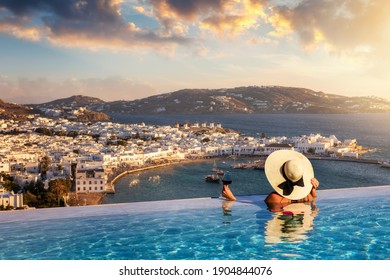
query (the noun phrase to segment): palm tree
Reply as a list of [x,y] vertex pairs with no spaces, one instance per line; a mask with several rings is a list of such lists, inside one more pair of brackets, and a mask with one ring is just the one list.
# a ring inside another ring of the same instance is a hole
[[44,156],[41,160],[39,165],[41,176],[43,179],[46,178],[47,171],[48,171],[51,164],[51,158],[47,156]]
[[60,179],[56,179],[49,182],[49,191],[56,195],[57,197],[57,201],[59,207],[60,205],[60,201],[63,196],[67,195],[70,191],[71,185],[70,181],[62,178],[58,178]]

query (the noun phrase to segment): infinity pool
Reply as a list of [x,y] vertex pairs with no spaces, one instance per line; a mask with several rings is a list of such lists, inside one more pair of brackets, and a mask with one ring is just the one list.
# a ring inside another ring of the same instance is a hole
[[376,187],[318,191],[319,197],[315,205],[301,205],[279,212],[270,212],[263,201],[264,196],[241,196],[238,201],[230,203],[218,198],[192,199],[95,206],[48,209],[25,211],[0,212],[0,259],[9,260],[21,259],[30,260],[121,260],[125,259],[138,260],[255,260],[259,259],[332,260],[390,260],[390,186]]

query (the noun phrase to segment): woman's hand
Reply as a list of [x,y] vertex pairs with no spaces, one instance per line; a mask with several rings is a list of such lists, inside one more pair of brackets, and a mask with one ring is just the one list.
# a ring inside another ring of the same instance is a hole
[[316,178],[312,178],[311,181],[312,186],[315,190],[319,185],[319,182]]

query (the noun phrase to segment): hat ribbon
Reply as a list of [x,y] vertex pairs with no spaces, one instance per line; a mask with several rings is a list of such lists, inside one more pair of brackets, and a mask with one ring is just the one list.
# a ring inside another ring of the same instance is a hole
[[304,187],[304,184],[303,175],[298,181],[294,182],[287,178],[286,173],[285,175],[284,168],[286,163],[284,163],[281,168],[281,173],[285,180],[287,180],[277,186],[283,190],[283,195],[286,196],[290,195],[293,191],[294,190],[294,186]]

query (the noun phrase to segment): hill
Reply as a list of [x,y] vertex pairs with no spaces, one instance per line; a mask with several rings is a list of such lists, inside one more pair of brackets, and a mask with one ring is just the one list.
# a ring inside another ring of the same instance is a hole
[[75,95],[70,97],[56,100],[47,103],[39,104],[34,104],[28,105],[37,110],[42,114],[49,117],[62,117],[77,121],[86,122],[90,122],[105,121],[111,119],[108,115],[103,112],[97,112],[90,108],[100,104],[106,103],[102,100],[97,98],[86,96],[79,95]]
[[72,96],[67,98],[59,99],[49,102],[38,105],[29,105],[29,106],[51,108],[56,108],[60,106],[70,107],[75,108],[84,107],[93,104],[100,104],[104,103],[104,101],[98,98],[80,95],[74,95]]
[[10,119],[22,121],[27,119],[29,115],[37,113],[37,112],[28,107],[12,103],[7,103],[0,99],[0,119]]
[[92,104],[89,108],[109,114],[114,113],[143,114],[215,114],[238,113],[349,113],[378,112],[390,112],[390,101],[382,98],[374,97],[350,97],[313,91],[309,89],[277,86],[268,87],[262,86],[261,87],[254,86],[250,87],[241,87],[226,89],[185,89],[170,93],[162,94],[132,101],[121,101]]
[[78,95],[41,104],[28,105],[33,108],[38,109],[47,116],[59,116],[82,121],[100,121],[109,119],[109,115],[117,113],[132,114],[221,114],[244,113],[248,114],[255,113],[319,113],[323,114],[336,113],[367,113],[390,112],[390,101],[382,98],[374,97],[349,97],[310,90],[311,89],[277,86],[253,86],[224,89],[183,89],[178,91],[152,96],[146,98],[130,101],[123,101],[105,102],[97,98]]

